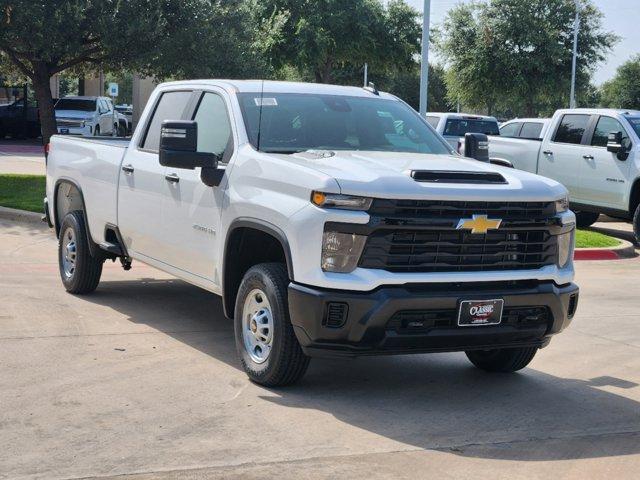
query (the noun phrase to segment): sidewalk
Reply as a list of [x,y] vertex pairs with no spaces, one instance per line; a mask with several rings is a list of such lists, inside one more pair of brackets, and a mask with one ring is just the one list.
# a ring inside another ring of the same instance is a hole
[[4,140],[0,142],[0,174],[22,174],[45,175],[45,163],[43,147],[35,142],[11,141]]

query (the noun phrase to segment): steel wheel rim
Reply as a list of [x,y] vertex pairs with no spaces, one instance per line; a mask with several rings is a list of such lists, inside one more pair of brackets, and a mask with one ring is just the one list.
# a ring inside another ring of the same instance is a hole
[[61,255],[62,253],[62,264],[64,273],[67,278],[71,278],[75,272],[77,255],[77,247],[74,229],[70,227],[64,231],[62,238]]
[[254,362],[259,364],[263,363],[268,359],[273,343],[273,331],[274,327],[271,306],[265,293],[259,289],[252,289],[245,299],[242,314],[242,331],[245,350],[250,357]]

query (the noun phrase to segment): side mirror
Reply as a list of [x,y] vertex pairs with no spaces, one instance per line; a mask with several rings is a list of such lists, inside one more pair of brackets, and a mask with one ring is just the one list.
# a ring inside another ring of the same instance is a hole
[[622,142],[623,136],[622,132],[618,131],[619,132],[610,132],[608,136],[607,147],[607,151],[614,153],[621,153],[624,149]]
[[488,139],[487,135],[478,133],[465,133],[465,156],[471,158],[484,162],[489,163],[489,154]]
[[185,121],[167,120],[162,123],[161,129],[159,155],[159,162],[163,166],[185,169],[193,169],[197,167],[209,168],[216,169],[219,158],[218,155],[211,153],[197,152],[197,122],[193,121]]

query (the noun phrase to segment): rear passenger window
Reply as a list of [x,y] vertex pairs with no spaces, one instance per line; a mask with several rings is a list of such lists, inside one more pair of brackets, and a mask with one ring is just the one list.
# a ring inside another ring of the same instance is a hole
[[533,139],[537,139],[541,137],[542,127],[543,129],[543,124],[538,122],[524,122],[523,126],[519,136],[523,138]]
[[166,120],[181,120],[187,104],[191,96],[192,92],[188,91],[178,91],[174,92],[164,92],[157,104],[147,130],[145,138],[141,148],[155,152],[159,152],[160,131],[162,122]]
[[511,123],[500,128],[500,136],[511,137],[517,137],[519,133],[522,123],[518,122],[514,122],[516,123]]
[[580,144],[590,118],[590,115],[570,114],[565,114],[562,119],[561,122],[556,131],[553,140],[555,142],[573,144]]
[[592,146],[606,147],[609,133],[614,132],[622,132],[623,136],[623,146],[629,142],[628,135],[622,125],[616,119],[609,117],[601,116],[599,119],[594,132],[591,143]]

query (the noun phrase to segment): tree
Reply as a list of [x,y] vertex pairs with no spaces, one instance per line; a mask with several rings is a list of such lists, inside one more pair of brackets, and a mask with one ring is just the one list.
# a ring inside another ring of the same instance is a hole
[[[451,68],[447,83],[451,94],[460,98],[465,105],[477,106],[482,100],[488,110],[511,108],[515,113],[534,116],[540,111],[568,104],[570,86],[574,22],[576,5],[573,0],[491,0],[487,3],[472,3],[458,6],[448,14],[436,44]],[[602,14],[590,1],[586,0],[581,7],[581,26],[578,41],[578,87],[587,92],[593,68],[618,40],[616,36],[602,30]]]
[[[419,107],[420,79],[420,68],[418,63],[410,70],[406,70],[395,72],[381,82],[381,88],[401,98],[417,111]],[[454,104],[449,101],[445,81],[446,73],[443,67],[438,65],[429,65],[428,84],[428,110],[432,112],[444,112],[451,111]]]
[[601,88],[601,102],[603,106],[614,108],[633,109],[640,109],[640,55],[636,55],[619,67],[614,78],[604,83]]
[[[244,7],[242,0],[77,0],[0,0],[0,69],[31,79],[39,105],[44,143],[57,131],[49,83],[51,76],[69,69],[79,70],[100,67],[108,71],[135,70],[148,74],[163,76],[210,72],[212,62],[219,68],[225,61],[234,66],[244,65],[238,48],[232,48],[235,37],[243,27],[239,26],[238,19]],[[213,45],[221,47],[213,54]]]
[[335,81],[336,73],[359,71],[366,62],[373,70],[384,71],[390,68],[411,68],[415,64],[414,55],[419,52],[420,36],[419,13],[401,0],[391,0],[385,7],[380,0],[352,0],[348,2],[341,0],[262,0],[255,3],[254,14],[259,27],[258,45],[268,58],[274,68],[278,70],[291,64],[301,72],[309,72],[317,82],[330,83]]

